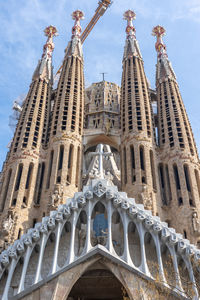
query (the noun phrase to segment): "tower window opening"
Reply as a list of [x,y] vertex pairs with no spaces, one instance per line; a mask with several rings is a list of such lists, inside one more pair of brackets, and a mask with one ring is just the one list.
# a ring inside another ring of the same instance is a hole
[[26,189],[30,188],[29,187],[32,175],[33,167],[33,163],[30,163],[28,171],[26,183],[25,188]]
[[54,150],[52,150],[50,154],[49,166],[48,170],[47,181],[46,188],[48,189],[50,185],[50,180],[52,171],[52,167],[54,154]]
[[174,175],[175,181],[177,190],[178,190],[182,189],[180,187],[180,181],[179,176],[178,169],[176,164],[173,165]]
[[150,152],[150,156],[151,170],[152,179],[153,185],[153,189],[156,191],[157,188],[156,183],[155,167],[154,162],[153,152],[151,149]]
[[15,187],[15,191],[17,191],[18,190],[20,185],[21,179],[23,168],[23,164],[19,164],[17,176]]
[[168,192],[168,200],[170,201],[172,198],[171,187],[169,173],[168,165],[165,166],[166,175],[166,179]]
[[187,239],[187,234],[186,230],[183,230],[184,238]]
[[179,196],[178,201],[179,206],[183,205],[183,200],[181,196],[180,198]]
[[61,170],[63,165],[63,161],[64,151],[64,147],[62,144],[60,147],[59,159],[58,166],[58,170]]
[[124,152],[123,150],[124,156],[124,182],[126,185],[127,181],[127,168],[126,153],[126,149],[124,146]]
[[80,147],[78,147],[77,154],[77,158],[76,173],[76,185],[78,188],[79,184],[79,172],[80,158]]
[[15,197],[12,201],[11,205],[12,207],[16,206],[17,200]]
[[72,175],[72,164],[74,153],[74,146],[71,144],[70,146],[68,160],[68,169],[67,182],[70,183],[71,183]]
[[23,204],[27,205],[27,199],[24,195],[23,200]]
[[158,169],[159,169],[159,173],[160,185],[161,193],[162,201],[164,205],[167,205],[166,191],[165,184],[164,171],[164,167],[162,163],[160,163]]
[[145,170],[144,157],[144,149],[141,145],[140,148],[140,166],[142,170]]
[[194,170],[195,174],[196,182],[199,195],[200,198],[200,180],[199,173],[197,169]]
[[7,196],[7,195],[9,188],[11,177],[12,173],[12,169],[10,169],[7,176],[6,184],[4,188],[3,200],[1,204],[1,211],[0,209],[1,213],[4,209]]
[[32,227],[34,228],[35,224],[37,223],[37,219],[35,218],[33,219],[33,223]]
[[136,181],[135,168],[135,157],[134,148],[132,144],[130,147],[131,164],[131,168],[132,178],[132,183]]
[[22,234],[22,230],[23,229],[19,228],[17,240],[18,238],[19,240]]
[[43,162],[42,161],[41,170],[41,171],[39,183],[38,196],[37,194],[36,204],[40,204],[41,194],[42,190],[43,182],[45,167],[45,163]]
[[191,187],[190,183],[189,170],[188,165],[184,165],[184,169],[185,179],[186,185],[188,192],[191,192]]

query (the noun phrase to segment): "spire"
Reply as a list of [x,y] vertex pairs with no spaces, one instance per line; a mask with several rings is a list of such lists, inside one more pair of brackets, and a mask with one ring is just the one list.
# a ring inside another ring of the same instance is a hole
[[157,80],[159,80],[163,78],[171,76],[172,77],[175,79],[176,79],[176,77],[170,61],[169,62],[168,56],[166,50],[166,46],[163,41],[162,37],[165,35],[166,31],[163,26],[158,25],[152,29],[152,35],[157,37],[157,42],[156,40],[155,48],[157,52],[157,59],[158,57],[157,66]]
[[39,78],[37,77],[45,78],[49,80],[52,80],[52,53],[54,49],[53,36],[57,36],[58,35],[56,27],[55,27],[51,25],[44,29],[45,36],[47,36],[47,40],[44,46],[43,47],[43,52],[41,60],[39,60],[38,65],[34,73],[33,78],[34,79]]
[[127,34],[126,42],[124,52],[124,59],[134,55],[139,57],[142,58],[138,43],[136,39],[136,34],[135,36],[136,31],[134,26],[133,25],[133,20],[136,19],[136,13],[135,15],[134,11],[128,10],[123,15],[125,20],[127,20],[126,34]]
[[77,10],[73,12],[72,15],[72,19],[75,20],[75,23],[73,27],[72,28],[72,39],[76,37],[80,38],[80,34],[82,30],[80,24],[80,20],[83,20],[84,18],[84,13],[82,11],[78,10]]
[[72,13],[72,19],[75,20],[74,26],[72,28],[72,37],[70,42],[69,43],[67,48],[66,49],[66,54],[67,56],[74,55],[79,55],[82,59],[83,55],[82,50],[82,45],[81,41],[80,36],[82,30],[80,24],[80,20],[83,20],[84,18],[84,14],[82,11],[78,10],[77,10]]
[[127,40],[130,37],[132,37],[136,39],[135,34],[136,31],[133,25],[133,22],[132,22],[135,18],[136,20],[136,13],[135,15],[134,11],[129,10],[125,12],[124,15],[124,19],[127,20],[127,28],[126,26]]

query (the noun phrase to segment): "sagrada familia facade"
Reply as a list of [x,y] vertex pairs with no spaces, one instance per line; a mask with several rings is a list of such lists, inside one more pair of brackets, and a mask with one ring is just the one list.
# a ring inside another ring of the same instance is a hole
[[192,131],[180,92],[175,73],[169,60],[163,38],[166,29],[159,25],[154,28],[152,33],[156,38],[157,63],[156,68],[156,90],[151,89],[146,78],[142,57],[133,24],[135,13],[129,10],[124,13],[124,17],[127,21],[121,87],[114,83],[105,81],[98,82],[85,89],[84,84],[84,65],[82,47],[80,21],[84,14],[78,10],[72,14],[75,24],[72,29],[72,37],[67,46],[57,87],[53,89],[52,55],[54,48],[53,38],[57,33],[57,29],[51,25],[44,30],[47,39],[42,56],[34,72],[28,93],[23,106],[13,139],[1,174],[0,199],[0,291],[1,299],[66,299],[71,300],[104,299],[199,299],[200,267],[200,163]]

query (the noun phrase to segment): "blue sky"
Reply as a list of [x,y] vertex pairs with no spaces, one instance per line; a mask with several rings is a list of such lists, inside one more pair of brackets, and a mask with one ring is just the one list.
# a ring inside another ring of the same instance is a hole
[[[200,78],[199,74],[200,68],[200,0],[114,0],[113,4],[99,21],[84,43],[85,79],[87,86],[102,79],[101,72],[107,72],[106,80],[120,84],[121,78],[122,64],[121,64],[125,39],[125,31],[126,23],[123,19],[124,10],[130,9],[134,10],[137,16],[134,22],[136,29],[136,34],[144,60],[145,71],[153,89],[155,85],[155,66],[156,62],[155,39],[151,34],[152,27],[159,24],[165,27],[167,34],[164,38],[167,48],[168,56],[171,61],[177,77],[184,103],[186,107],[198,147],[200,150],[200,136],[199,132],[200,126]],[[19,96],[27,93],[34,69],[42,53],[42,48],[46,38],[43,33],[44,28],[50,24],[57,27],[59,36],[54,39],[55,47],[53,58],[54,70],[57,70],[62,61],[67,43],[71,37],[71,28],[73,24],[71,17],[72,11],[79,9],[83,10],[86,18],[82,22],[83,29],[92,17],[97,6],[98,0],[5,0],[0,0],[0,22],[1,26],[0,35],[0,149],[0,165],[2,165],[8,150],[6,147],[14,134],[8,126],[9,117],[12,113],[12,103]]]

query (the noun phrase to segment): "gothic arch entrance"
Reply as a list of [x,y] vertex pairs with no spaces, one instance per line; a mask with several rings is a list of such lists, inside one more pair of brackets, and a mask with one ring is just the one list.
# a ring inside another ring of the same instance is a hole
[[97,269],[91,270],[85,272],[74,285],[71,290],[67,300],[118,300],[129,299],[125,289],[117,278],[109,270],[103,269]]

